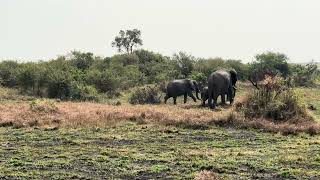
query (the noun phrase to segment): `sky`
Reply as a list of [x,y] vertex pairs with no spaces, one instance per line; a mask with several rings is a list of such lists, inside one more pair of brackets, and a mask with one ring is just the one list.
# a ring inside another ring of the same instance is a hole
[[184,51],[196,57],[219,57],[231,59],[240,59],[244,62],[251,62],[256,54],[271,51],[284,53],[289,57],[291,62],[310,62],[311,60],[320,61],[320,0],[314,0],[171,0],[56,0],[0,0],[0,60],[11,59],[22,61],[48,60],[75,50],[92,52],[96,55],[103,56],[111,56],[117,53],[116,49],[111,47],[111,42],[121,29],[125,30],[136,28],[141,30],[143,42],[142,48],[169,56],[180,51]]

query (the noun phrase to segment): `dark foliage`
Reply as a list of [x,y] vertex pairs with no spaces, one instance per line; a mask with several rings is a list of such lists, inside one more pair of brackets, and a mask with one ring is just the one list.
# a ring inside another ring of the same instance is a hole
[[160,87],[147,85],[146,86],[140,87],[135,88],[131,94],[129,99],[129,103],[134,104],[159,104],[161,101],[161,92],[159,88]]
[[19,88],[22,92],[42,97],[57,98],[68,100],[94,100],[98,93],[104,93],[110,96],[117,96],[122,91],[148,84],[153,84],[160,85],[173,79],[184,78],[188,78],[197,80],[201,86],[206,86],[208,75],[218,69],[233,69],[237,71],[239,80],[246,80],[248,76],[253,74],[259,77],[269,73],[292,77],[291,81],[296,85],[303,85],[308,84],[319,76],[319,71],[315,64],[303,65],[288,65],[286,56],[282,54],[269,52],[256,56],[256,61],[249,65],[241,63],[241,60],[226,60],[219,58],[200,59],[188,54],[181,52],[170,57],[145,50],[138,50],[128,54],[120,54],[109,57],[105,57],[94,56],[93,53],[74,51],[64,56],[48,61],[21,63],[14,61],[4,61],[0,62],[0,82],[2,86]]

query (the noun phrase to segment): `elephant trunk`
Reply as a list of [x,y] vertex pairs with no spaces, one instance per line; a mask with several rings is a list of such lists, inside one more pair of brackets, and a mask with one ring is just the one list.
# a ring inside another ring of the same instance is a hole
[[234,84],[233,89],[233,99],[235,97],[237,89],[237,88]]

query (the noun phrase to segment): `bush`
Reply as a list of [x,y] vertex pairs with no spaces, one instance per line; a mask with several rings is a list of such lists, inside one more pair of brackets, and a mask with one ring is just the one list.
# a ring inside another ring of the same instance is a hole
[[139,87],[135,88],[131,94],[129,98],[129,103],[132,104],[159,104],[161,101],[161,92],[159,88],[160,87],[148,85],[147,86]]
[[192,72],[191,76],[190,78],[197,81],[199,83],[200,87],[203,87],[207,85],[207,77],[204,73],[198,72]]
[[58,107],[56,105],[54,101],[48,100],[42,100],[36,99],[38,100],[31,101],[29,105],[30,105],[30,110],[35,112],[48,113],[54,113],[58,111]]
[[301,102],[299,97],[297,93],[291,88],[286,87],[286,82],[280,76],[270,77],[272,76],[267,76],[262,83],[262,85],[259,90],[256,90],[252,93],[248,94],[247,98],[243,105],[241,109],[244,113],[245,117],[250,118],[258,118],[262,117],[270,119],[277,121],[287,121],[296,118],[304,118],[308,117],[305,105]]
[[4,61],[0,63],[0,73],[1,85],[8,87],[13,87],[17,85],[18,84],[17,79],[17,71],[20,65],[20,64],[16,63],[18,62],[12,61]]
[[52,68],[52,70],[48,72],[48,90],[47,88],[48,97],[51,98],[68,99],[70,95],[70,86],[72,79],[70,73],[67,71],[57,70],[53,70]]
[[180,71],[183,77],[183,78],[187,78],[191,73],[194,67],[195,57],[184,52],[180,52],[176,54],[175,53],[173,57],[172,56],[172,60],[176,63],[176,69]]
[[81,70],[85,70],[89,68],[94,62],[94,60],[93,53],[87,52],[89,53],[83,53],[78,51],[75,51],[71,52],[71,63],[77,68]]
[[310,63],[306,65],[295,64],[291,65],[290,68],[292,75],[292,83],[296,86],[304,86],[308,87],[309,86],[313,86],[316,82],[317,77],[319,76],[320,72],[318,69],[317,64],[313,63]]
[[267,52],[265,53],[259,54],[255,56],[255,61],[253,61],[250,65],[249,70],[250,74],[250,78],[255,80],[256,81],[260,81],[264,79],[265,75],[276,76],[274,75],[279,75],[285,78],[288,77],[289,73],[289,65],[287,61],[289,60],[287,56],[284,54],[271,52]]
[[98,93],[96,89],[92,86],[91,86],[76,82],[72,82],[70,92],[70,99],[73,100],[90,101],[97,101],[98,99]]
[[110,71],[105,70],[105,71],[92,70],[86,73],[86,82],[91,85],[94,85],[96,89],[100,92],[104,93],[108,92],[108,93],[117,91],[120,85],[120,80],[118,76],[114,73]]
[[221,58],[210,58],[208,59],[201,59],[195,62],[194,68],[194,72],[202,73],[207,77],[213,72],[220,69],[233,69],[237,71],[239,80],[244,80],[247,78],[248,74],[248,65],[241,62],[241,60],[236,60],[228,59],[230,60],[225,60]]

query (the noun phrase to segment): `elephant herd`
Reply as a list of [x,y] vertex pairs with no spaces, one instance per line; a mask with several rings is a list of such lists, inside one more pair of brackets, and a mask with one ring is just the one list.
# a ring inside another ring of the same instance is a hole
[[[209,107],[214,110],[217,103],[217,97],[221,96],[222,105],[226,103],[225,95],[227,95],[227,99],[232,105],[236,92],[237,72],[234,70],[227,71],[225,70],[218,70],[209,75],[208,80],[208,86],[200,89],[199,85],[196,80],[182,79],[174,80],[170,81],[167,85],[166,91],[166,95],[164,98],[164,102],[166,103],[168,99],[172,97],[175,105],[176,104],[176,100],[178,96],[184,95],[184,103],[186,103],[188,96],[192,98],[195,103],[197,98],[199,100],[202,100],[202,104],[204,107],[206,99],[208,101]],[[197,96],[195,98],[192,92],[195,91]],[[201,99],[200,99],[198,95],[201,92]]]

